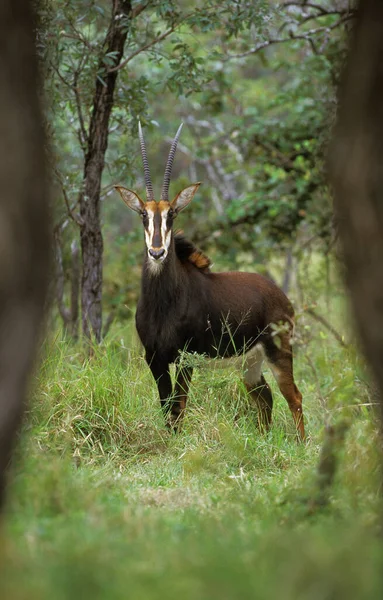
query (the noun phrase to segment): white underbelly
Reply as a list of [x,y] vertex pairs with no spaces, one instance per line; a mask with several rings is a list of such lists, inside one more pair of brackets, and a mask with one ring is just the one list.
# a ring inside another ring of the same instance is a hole
[[243,368],[246,363],[250,362],[254,363],[255,362],[263,361],[265,356],[262,344],[257,344],[248,351],[228,358],[205,358],[204,362],[209,366],[220,368],[232,367],[235,368]]
[[262,372],[262,365],[265,358],[264,350],[262,344],[257,344],[247,352],[245,352],[240,355],[227,358],[206,358],[204,361],[204,365],[211,369],[229,368],[243,371],[246,383],[247,383],[252,385],[258,383]]

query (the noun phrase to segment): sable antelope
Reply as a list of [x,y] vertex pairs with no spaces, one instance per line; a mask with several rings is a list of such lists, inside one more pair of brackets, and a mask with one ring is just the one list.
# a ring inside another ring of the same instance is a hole
[[[142,129],[139,123],[139,135],[144,171],[147,201],[143,201],[135,192],[120,186],[115,186],[127,206],[140,214],[143,223],[147,250],[142,273],[141,294],[136,311],[136,327],[145,350],[146,360],[157,384],[162,407],[169,426],[176,428],[184,413],[193,368],[180,362],[180,352],[184,349],[213,358],[243,356],[245,386],[258,407],[261,424],[268,429],[271,423],[273,400],[271,391],[262,374],[262,362],[266,358],[292,413],[300,440],[305,439],[302,405],[302,396],[294,382],[293,373],[292,337],[294,312],[291,303],[282,291],[270,280],[258,274],[241,272],[214,273],[209,270],[210,260],[190,242],[178,234],[173,234],[173,224],[177,214],[190,203],[201,183],[196,183],[185,188],[169,202],[169,189],[172,167],[182,124],[179,128],[170,148],[160,200],[155,201]],[[176,363],[176,373],[174,395],[169,368],[170,363]],[[277,332],[272,325],[283,323]]]

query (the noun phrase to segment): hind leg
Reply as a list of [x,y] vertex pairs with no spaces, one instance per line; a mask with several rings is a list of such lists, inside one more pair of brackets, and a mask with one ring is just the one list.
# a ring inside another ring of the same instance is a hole
[[267,431],[269,430],[272,420],[273,397],[270,388],[262,374],[256,385],[248,384],[245,379],[245,385],[249,394],[254,401],[258,409],[258,418],[260,429]]
[[305,432],[302,405],[302,396],[295,383],[293,373],[293,359],[292,348],[290,342],[290,333],[278,336],[281,343],[279,348],[271,339],[265,346],[267,359],[271,370],[278,384],[280,390],[288,404],[294,420],[300,441],[305,441]]
[[247,354],[245,366],[244,381],[247,390],[258,409],[258,419],[261,430],[267,430],[271,427],[273,400],[271,391],[266,381],[261,372],[264,355],[262,347],[258,345]]

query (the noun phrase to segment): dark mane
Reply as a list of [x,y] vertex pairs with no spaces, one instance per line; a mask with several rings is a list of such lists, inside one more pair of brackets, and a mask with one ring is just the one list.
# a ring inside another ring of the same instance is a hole
[[191,242],[185,238],[181,232],[176,232],[174,237],[176,254],[181,262],[188,262],[192,263],[195,267],[204,272],[210,272],[211,260]]

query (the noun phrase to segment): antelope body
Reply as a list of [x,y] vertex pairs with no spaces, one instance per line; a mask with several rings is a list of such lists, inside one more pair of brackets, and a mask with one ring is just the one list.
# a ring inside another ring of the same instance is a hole
[[[147,202],[143,201],[136,193],[120,186],[115,186],[125,203],[142,216],[147,250],[142,273],[142,287],[136,315],[136,327],[145,351],[146,360],[157,384],[161,403],[169,425],[175,428],[180,424],[185,408],[193,368],[180,361],[180,353],[183,349],[213,358],[242,357],[246,389],[258,406],[260,424],[267,429],[271,423],[273,400],[270,389],[262,374],[262,362],[266,359],[291,410],[301,441],[305,438],[302,408],[302,396],[294,382],[293,373],[293,359],[291,342],[294,313],[291,303],[282,291],[273,282],[258,274],[239,272],[214,273],[210,271],[210,260],[192,244],[180,235],[173,232],[174,219],[191,201],[200,184],[196,183],[184,189],[170,203],[168,198],[171,170],[182,124],[177,133],[170,149],[160,201],[155,202],[141,126],[139,132],[145,175]],[[175,387],[173,391],[169,369],[170,363],[176,363]],[[273,325],[280,325],[278,331]]]

